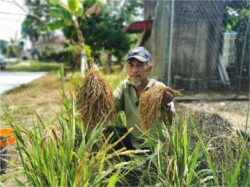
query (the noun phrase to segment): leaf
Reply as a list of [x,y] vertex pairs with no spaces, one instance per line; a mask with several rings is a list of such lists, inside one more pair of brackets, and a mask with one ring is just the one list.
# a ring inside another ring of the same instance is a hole
[[52,7],[50,10],[50,14],[55,17],[56,17],[70,21],[72,20],[72,16],[71,15],[66,8],[65,8],[61,6],[62,7]]
[[76,13],[77,18],[78,17],[82,17],[83,13],[84,13],[84,11],[83,7],[79,7],[78,11]]
[[114,187],[118,179],[118,176],[120,172],[120,167],[115,174],[113,174],[110,178],[107,186],[110,187]]
[[59,20],[55,21],[51,23],[48,24],[48,27],[49,31],[53,31],[61,28],[64,26],[65,26],[63,21],[62,20]]
[[72,13],[76,13],[79,9],[79,4],[78,0],[68,0],[68,6],[69,8]]
[[233,27],[229,24],[226,25],[226,30],[231,30],[232,28]]
[[63,69],[59,69],[58,71],[57,69],[57,75],[58,79],[61,79],[63,77],[63,73],[64,75]]
[[245,152],[241,153],[240,158],[237,163],[237,165],[235,169],[232,178],[231,176],[231,181],[230,181],[232,186],[237,186],[237,179],[240,173],[241,168],[242,166],[242,162],[244,157],[244,153]]
[[47,3],[51,6],[55,6],[56,5],[61,1],[57,0],[47,0]]

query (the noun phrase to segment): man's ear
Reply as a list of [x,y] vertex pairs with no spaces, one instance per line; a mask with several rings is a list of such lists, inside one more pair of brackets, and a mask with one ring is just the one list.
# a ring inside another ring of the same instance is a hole
[[151,72],[153,68],[153,66],[152,65],[148,65],[147,69],[148,67],[148,72]]

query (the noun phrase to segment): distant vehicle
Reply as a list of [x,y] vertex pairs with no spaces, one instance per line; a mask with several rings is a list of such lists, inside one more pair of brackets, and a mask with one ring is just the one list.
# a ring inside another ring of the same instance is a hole
[[1,55],[0,58],[0,69],[5,69],[6,67],[6,60],[5,56]]

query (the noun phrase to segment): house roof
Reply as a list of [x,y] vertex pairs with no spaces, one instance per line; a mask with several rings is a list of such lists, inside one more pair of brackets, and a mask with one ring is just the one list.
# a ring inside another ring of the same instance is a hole
[[125,30],[126,33],[140,33],[145,30],[151,30],[153,26],[153,20],[146,20],[142,21],[137,21],[130,24]]

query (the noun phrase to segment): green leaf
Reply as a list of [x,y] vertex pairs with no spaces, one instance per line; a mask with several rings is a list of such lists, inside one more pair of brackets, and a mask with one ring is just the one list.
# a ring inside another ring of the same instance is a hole
[[232,28],[233,27],[229,24],[226,25],[226,30],[231,30]]
[[76,11],[76,16],[79,17],[81,17],[83,15],[84,11],[83,7],[78,6],[80,7],[79,8],[77,12]]
[[50,14],[55,17],[56,17],[70,21],[72,20],[72,16],[71,15],[66,8],[62,7],[52,7],[50,10]]
[[61,28],[64,26],[65,26],[63,21],[62,20],[59,20],[55,21],[51,23],[48,24],[48,27],[49,31],[53,31]]
[[240,171],[242,167],[242,163],[244,156],[245,153],[243,153],[245,152],[241,153],[240,158],[237,163],[237,165],[235,169],[232,178],[231,176],[231,181],[230,181],[232,186],[237,186],[237,179],[240,173]]
[[64,75],[63,69],[59,69],[58,71],[57,69],[57,75],[58,79],[61,79],[63,77],[63,73]]
[[119,168],[116,173],[111,176],[110,178],[107,186],[110,187],[114,187],[118,179],[118,175],[120,174],[120,168]]
[[197,165],[198,160],[200,153],[201,151],[202,153],[201,148],[199,141],[196,145],[194,150],[191,156],[190,162],[189,165],[189,171],[190,171],[188,175],[187,182],[187,186],[191,186],[192,182],[194,179],[193,177],[195,173],[195,169]]
[[47,2],[50,6],[54,6],[60,3],[60,0],[47,0]]
[[79,9],[79,4],[78,0],[68,0],[68,6],[69,8],[72,13],[76,13]]

